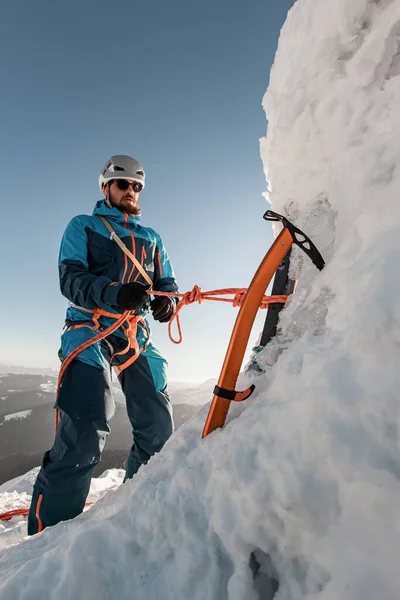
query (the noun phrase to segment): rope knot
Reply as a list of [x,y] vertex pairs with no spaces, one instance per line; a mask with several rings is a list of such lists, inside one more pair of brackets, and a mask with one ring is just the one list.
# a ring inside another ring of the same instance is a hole
[[182,300],[185,305],[197,302],[200,304],[202,303],[204,299],[203,297],[201,288],[199,286],[195,285],[191,291],[185,293],[183,296]]
[[266,309],[272,304],[286,303],[288,296],[286,295],[278,295],[274,296],[264,296],[262,300],[260,305],[260,309]]
[[241,305],[247,292],[247,289],[240,289],[235,295],[232,301],[233,305],[233,307],[237,307]]

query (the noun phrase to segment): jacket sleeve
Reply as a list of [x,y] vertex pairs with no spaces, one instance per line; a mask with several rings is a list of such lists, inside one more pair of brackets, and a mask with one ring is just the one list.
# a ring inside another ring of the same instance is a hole
[[[173,292],[178,292],[178,286],[175,279],[175,275],[170,261],[160,236],[156,232],[156,246],[155,265],[153,287],[154,291]],[[176,302],[178,302],[178,298],[171,297]]]
[[106,310],[117,307],[117,294],[122,284],[112,282],[108,277],[94,275],[89,272],[88,255],[88,241],[87,230],[84,225],[82,215],[73,218],[66,228],[62,239],[59,256],[59,275],[61,292],[70,301],[80,307],[90,309],[100,308]]

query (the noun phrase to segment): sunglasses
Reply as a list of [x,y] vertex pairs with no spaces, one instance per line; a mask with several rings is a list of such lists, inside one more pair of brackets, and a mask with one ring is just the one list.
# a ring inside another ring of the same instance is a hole
[[[129,189],[131,185],[134,192],[139,192],[143,189],[143,185],[140,183],[135,181],[131,182],[128,181],[124,179],[114,179],[113,181],[115,182],[119,190],[125,191]],[[110,182],[110,186],[111,184],[113,182]]]

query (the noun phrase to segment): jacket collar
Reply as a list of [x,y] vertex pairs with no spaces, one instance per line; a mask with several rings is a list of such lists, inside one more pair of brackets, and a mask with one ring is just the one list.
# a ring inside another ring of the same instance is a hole
[[[128,215],[122,212],[115,207],[109,208],[106,206],[104,200],[100,200],[96,202],[95,207],[93,211],[93,215],[100,215],[104,216],[111,221],[124,225],[126,222],[132,224],[139,224],[140,220],[139,216]],[[127,216],[127,221],[125,220]]]

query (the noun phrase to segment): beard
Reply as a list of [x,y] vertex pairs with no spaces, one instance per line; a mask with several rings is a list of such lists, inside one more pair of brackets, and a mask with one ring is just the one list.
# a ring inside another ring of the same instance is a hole
[[109,197],[111,205],[115,207],[122,212],[125,212],[134,216],[139,216],[141,212],[139,202],[139,200],[131,197],[123,197],[118,199],[114,198],[111,192]]
[[124,198],[120,200],[120,206],[116,208],[118,208],[124,212],[126,212],[129,214],[136,216],[140,215],[140,209],[139,202],[136,200],[126,199]]

